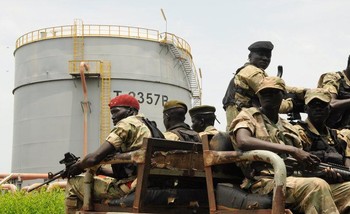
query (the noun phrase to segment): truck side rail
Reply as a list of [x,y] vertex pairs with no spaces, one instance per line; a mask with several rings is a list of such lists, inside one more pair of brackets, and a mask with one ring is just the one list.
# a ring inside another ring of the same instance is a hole
[[[138,181],[135,192],[135,198],[133,208],[129,209],[130,211],[135,213],[143,211],[143,206],[142,202],[145,195],[145,189],[147,185],[147,179],[152,167],[155,167],[154,162],[151,163],[151,158],[154,152],[153,146],[157,147],[159,145],[167,147],[171,150],[175,144],[188,145],[184,150],[188,149],[194,152],[187,155],[194,160],[184,164],[184,161],[179,162],[175,160],[179,150],[174,149],[176,152],[171,153],[170,159],[165,160],[168,161],[174,159],[175,165],[167,167],[176,170],[183,168],[187,165],[195,174],[185,173],[194,176],[205,176],[207,185],[209,206],[211,213],[218,213],[216,208],[213,181],[212,182],[213,175],[211,170],[206,170],[212,166],[227,163],[233,163],[243,161],[261,161],[269,163],[272,165],[275,171],[275,175],[274,179],[275,183],[273,194],[273,205],[270,212],[261,212],[264,213],[270,213],[277,214],[285,213],[285,194],[286,172],[285,166],[283,160],[276,154],[268,151],[256,150],[247,152],[231,151],[214,151],[210,150],[208,140],[202,143],[204,144],[184,142],[175,142],[162,139],[148,138],[150,139],[144,139],[143,147],[138,150],[125,153],[118,153],[111,157],[108,157],[100,164],[134,163],[138,164],[138,172],[137,177]],[[83,210],[85,211],[94,210],[92,199],[93,179],[98,165],[87,170],[85,174],[84,181],[85,185]],[[193,156],[194,153],[198,154],[203,157],[203,159]],[[198,161],[202,162],[202,166],[197,167]],[[254,211],[250,209],[248,213]],[[202,170],[203,174],[199,174]]]
[[[214,188],[212,176],[212,172],[211,167],[217,165],[231,163],[236,163],[246,161],[260,161],[265,162],[271,164],[274,170],[274,186],[272,202],[272,209],[259,212],[260,213],[270,213],[275,214],[292,213],[288,210],[285,210],[285,203],[286,181],[286,168],[284,162],[281,157],[274,153],[269,151],[263,150],[254,150],[246,152],[236,151],[218,151],[210,150],[209,140],[208,135],[202,136],[204,163],[206,173],[208,196],[209,199],[210,213],[225,213],[225,211],[221,212],[217,209],[215,198]],[[250,210],[245,211],[241,210],[236,213],[256,213],[257,210]],[[214,144],[219,144],[230,143],[232,142],[214,142]],[[222,141],[223,137],[218,138]]]

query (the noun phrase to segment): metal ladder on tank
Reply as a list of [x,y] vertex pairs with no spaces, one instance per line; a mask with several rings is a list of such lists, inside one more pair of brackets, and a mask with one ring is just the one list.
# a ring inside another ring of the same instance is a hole
[[100,96],[100,144],[104,143],[104,142],[110,131],[110,110],[108,105],[110,101],[111,91],[111,63],[108,61],[103,61],[100,66],[100,82],[101,80]]
[[[91,64],[92,62],[96,63],[100,68],[95,71],[99,71],[101,84],[100,93],[100,145],[105,141],[105,137],[109,134],[110,130],[110,111],[108,105],[110,100],[111,90],[111,64],[109,61],[89,60]],[[84,60],[84,28],[83,21],[79,19],[75,19],[73,29],[73,52],[74,59],[70,66],[74,67],[70,69],[71,75],[75,75],[79,72],[75,72],[79,69],[77,62]]]
[[84,28],[82,20],[78,19],[76,19],[74,20],[73,33],[73,58],[75,61],[82,60],[80,61],[84,60]]
[[177,46],[174,42],[169,42],[169,40],[165,43],[167,44],[169,48],[171,53],[173,54],[175,58],[179,60],[182,65],[184,69],[185,74],[187,78],[188,83],[191,90],[193,102],[193,106],[197,106],[201,105],[201,90],[198,78],[194,64],[191,58],[188,54],[186,54],[179,48]]

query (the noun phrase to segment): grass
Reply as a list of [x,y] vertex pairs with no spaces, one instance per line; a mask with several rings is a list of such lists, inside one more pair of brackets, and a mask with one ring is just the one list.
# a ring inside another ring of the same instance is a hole
[[46,192],[46,188],[43,188],[39,191],[34,191],[29,193],[21,191],[18,191],[14,193],[3,191],[2,193],[0,190],[0,213],[3,214],[61,214],[65,213],[64,204],[64,190],[58,189],[54,190],[50,192]]

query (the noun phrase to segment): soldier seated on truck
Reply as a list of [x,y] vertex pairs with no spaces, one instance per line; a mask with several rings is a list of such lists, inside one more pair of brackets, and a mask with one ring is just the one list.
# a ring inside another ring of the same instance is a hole
[[330,92],[325,89],[319,88],[315,89],[307,90],[305,97],[305,111],[308,116],[305,121],[299,121],[295,126],[298,130],[302,140],[304,150],[313,153],[319,157],[322,162],[329,162],[350,167],[350,150],[348,146],[350,142],[349,135],[350,130],[346,129],[333,129],[326,126],[326,120],[330,114],[331,108],[330,103],[332,98]]
[[[349,140],[346,135],[349,130],[339,130],[328,128],[325,124],[331,110],[330,103],[332,98],[330,92],[324,89],[319,88],[306,91],[305,102],[306,105],[305,110],[308,115],[307,119],[305,121],[301,121],[295,126],[298,130],[304,146],[304,150],[316,155],[320,158],[322,162],[333,164],[332,163],[345,166],[349,168],[350,164],[350,158],[349,150],[347,145]],[[321,175],[322,178],[329,182],[334,201],[341,213],[348,213],[350,210],[350,198],[346,196],[350,191],[350,182],[344,182],[344,178],[340,174],[335,172],[330,167],[328,174]]]
[[[133,96],[127,95],[119,95],[111,100],[109,104],[110,109],[114,126],[110,133],[107,137],[105,142],[95,151],[87,155],[82,159],[70,167],[68,174],[68,181],[66,189],[66,213],[75,213],[76,210],[79,210],[82,205],[84,190],[84,176],[76,176],[83,172],[87,168],[97,165],[107,156],[117,152],[127,152],[139,149],[141,146],[144,138],[152,137],[151,131],[143,121],[145,118],[138,113],[140,106],[138,102]],[[136,166],[132,164],[116,164],[112,166],[113,172],[105,172],[101,174],[112,176],[102,179],[96,176],[94,179],[93,199],[119,198],[133,192],[136,186]]]
[[204,105],[200,105],[202,106],[196,106],[189,110],[189,113],[191,117],[192,123],[192,129],[197,132],[198,132],[200,137],[205,134],[210,135],[214,135],[220,132],[214,127],[215,120],[216,120],[215,112],[216,110],[214,106]]
[[[262,82],[257,92],[261,108],[254,107],[243,109],[232,122],[230,128],[235,149],[246,151],[259,149],[271,151],[279,154],[282,158],[291,156],[301,163],[303,163],[311,167],[317,167],[320,161],[318,157],[303,150],[298,131],[289,123],[280,117],[278,113],[284,94],[286,91],[284,81],[277,77],[266,77]],[[329,184],[323,179],[314,177],[298,177],[288,176],[286,180],[286,205],[293,209],[305,213],[339,213],[332,194]],[[271,166],[263,164],[254,164],[248,165],[242,162],[241,167],[246,177],[241,187],[262,195],[271,194],[273,186],[273,181],[272,177],[273,173]],[[338,207],[341,211],[342,207]]]
[[[198,133],[201,138],[204,135],[208,135],[210,143],[210,148],[211,150],[222,151],[229,151],[233,150],[232,144],[230,139],[228,133],[224,132],[221,132],[214,127],[216,117],[215,113],[216,109],[214,106],[206,105],[202,105],[200,106],[196,106],[189,110],[189,113],[191,117],[192,123],[192,129]],[[216,138],[215,139],[211,141],[212,137]]]
[[163,115],[163,119],[164,125],[167,131],[163,133],[165,138],[165,139],[170,140],[179,141],[200,142],[200,138],[197,132],[191,129],[189,125],[185,123],[185,116],[187,112],[187,105],[184,103],[180,101],[176,100],[170,100],[164,104]]

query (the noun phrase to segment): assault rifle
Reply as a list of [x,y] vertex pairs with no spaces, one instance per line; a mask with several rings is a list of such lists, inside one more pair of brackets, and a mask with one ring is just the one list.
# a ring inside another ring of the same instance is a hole
[[286,99],[290,98],[292,100],[293,104],[293,108],[291,112],[287,113],[288,118],[287,118],[290,123],[294,125],[295,124],[302,119],[300,113],[303,112],[304,112],[304,99],[299,98],[296,94],[288,92],[287,91],[284,98]]
[[[287,113],[289,122],[293,124],[296,124],[296,122],[301,120],[301,112],[304,112],[304,97],[300,97],[300,95],[294,93],[288,92],[285,95],[284,99],[288,99],[289,98],[292,100],[293,104],[293,108],[291,112]],[[277,69],[278,70],[277,75],[277,76],[281,78],[283,74],[283,66],[281,65],[279,65]]]
[[61,179],[67,178],[68,174],[68,171],[70,167],[71,166],[78,161],[79,157],[77,157],[73,154],[69,152],[66,152],[63,159],[58,162],[61,164],[65,164],[65,169],[62,170],[54,174],[51,172],[48,173],[48,180],[41,184],[33,188],[28,190],[28,192],[30,192],[36,189],[53,181],[59,178],[63,178]]
[[335,172],[340,174],[342,177],[344,181],[350,181],[350,170],[349,168],[342,165],[331,163],[322,163],[322,162],[315,168],[307,167],[303,164],[299,163],[296,159],[289,157],[288,157],[284,160],[287,170],[288,174],[295,172],[301,172],[302,175],[308,177],[324,177],[325,174],[324,169],[328,168],[332,168]]

